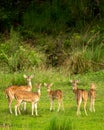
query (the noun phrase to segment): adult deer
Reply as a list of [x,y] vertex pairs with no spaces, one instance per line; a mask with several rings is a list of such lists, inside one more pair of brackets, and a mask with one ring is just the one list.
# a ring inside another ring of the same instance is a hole
[[[36,84],[38,85],[36,86],[38,90],[36,91],[38,92],[34,92],[22,91],[20,90],[15,92],[14,96],[17,102],[16,101],[15,110],[15,115],[17,116],[19,112],[20,115],[21,113],[19,108],[20,104],[24,101],[27,102],[31,102],[32,106],[32,115],[34,115],[34,109],[35,107],[35,111],[36,117],[38,115],[37,108],[37,104],[40,98],[41,92],[40,93],[41,83],[38,83],[40,84]],[[18,113],[17,112],[18,109]]]
[[[32,86],[31,79],[35,76],[33,75],[29,76],[23,75],[24,77],[27,81],[27,85],[23,86],[24,85],[18,86],[14,85],[10,86],[9,87],[5,89],[6,96],[8,97],[8,104],[10,113],[12,114],[12,110],[11,106],[13,99],[14,101],[14,96],[15,92],[19,90],[30,91],[32,90]],[[26,104],[24,104],[24,109],[26,109]]]
[[92,83],[90,87],[89,93],[90,101],[90,111],[93,112],[91,111],[95,112],[95,106],[94,108],[95,103],[96,93],[96,87],[94,83]]
[[77,82],[78,84],[79,80],[70,80],[70,82],[71,82],[73,87],[73,91],[75,95],[77,103],[77,115],[81,114],[80,109],[80,107],[83,100],[84,104],[84,110],[86,115],[87,115],[86,106],[88,98],[88,92],[87,91],[83,89],[79,89],[77,86]]
[[54,99],[57,99],[58,101],[58,107],[57,111],[59,112],[60,110],[61,104],[62,106],[63,111],[64,110],[63,101],[63,94],[61,90],[59,89],[55,90],[51,90],[51,86],[54,84],[50,83],[51,84],[44,83],[44,86],[48,87],[47,88],[48,95],[50,99],[50,111],[54,110],[53,109],[54,103]]

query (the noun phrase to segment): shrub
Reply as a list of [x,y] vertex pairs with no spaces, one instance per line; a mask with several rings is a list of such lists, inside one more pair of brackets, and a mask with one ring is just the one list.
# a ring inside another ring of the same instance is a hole
[[63,42],[67,53],[67,56],[64,63],[63,67],[68,70],[72,72],[73,73],[81,73],[89,71],[96,71],[104,68],[104,56],[103,58],[104,50],[104,46],[102,34],[101,34],[95,29],[91,30],[88,30],[82,34],[83,33],[74,33]]
[[44,64],[45,60],[45,57],[43,53],[42,55],[42,53],[38,51],[39,50],[31,47],[29,46],[31,45],[27,45],[24,43],[20,41],[22,41],[19,35],[15,31],[11,30],[10,37],[11,38],[0,45],[0,63],[1,69],[3,66],[3,68],[5,67],[9,69],[7,70],[13,72],[17,71],[29,69],[33,69],[34,66],[37,66],[38,67]]
[[21,71],[28,69],[33,69],[34,66],[40,67],[39,66],[45,63],[43,63],[45,60],[44,55],[38,52],[34,49],[29,48],[31,47],[19,46],[19,48],[15,53],[10,56],[8,56],[8,54],[3,53],[1,54],[3,59],[1,59],[4,63],[5,64],[7,65],[9,70],[13,72],[23,70]]

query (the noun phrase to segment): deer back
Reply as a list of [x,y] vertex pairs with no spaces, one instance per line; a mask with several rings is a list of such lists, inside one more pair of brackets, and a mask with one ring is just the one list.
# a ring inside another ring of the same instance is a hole
[[57,98],[55,99],[59,98],[62,98],[62,91],[59,89],[55,90],[51,90],[49,93],[49,96],[54,99]]
[[23,91],[31,91],[31,90],[30,86],[11,86],[9,87],[4,91],[8,94],[10,91],[13,96],[15,92],[20,90]]
[[78,89],[78,88],[75,90],[73,90],[75,94],[77,100],[79,100],[81,97],[83,100],[87,100],[88,98],[88,92],[87,91],[83,89]]
[[14,95],[16,99],[17,100],[21,100],[29,102],[35,102],[39,100],[39,96],[37,92],[33,92],[23,91],[16,91],[16,93]]

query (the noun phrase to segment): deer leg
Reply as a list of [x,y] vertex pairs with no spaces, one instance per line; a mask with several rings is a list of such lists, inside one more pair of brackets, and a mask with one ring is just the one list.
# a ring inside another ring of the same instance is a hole
[[12,91],[8,91],[8,104],[10,113],[12,114],[12,110],[11,105],[14,98],[14,95],[10,92]]
[[87,101],[88,100],[84,101],[84,110],[87,117],[86,105],[87,103]]
[[18,108],[18,113],[21,114],[20,108],[18,106],[17,110]]
[[92,112],[93,101],[91,97],[90,104],[90,111]]
[[21,105],[21,110],[24,109],[22,110],[26,111],[26,102],[22,102]]
[[38,116],[37,107],[37,103],[35,103],[35,112],[36,116]]
[[26,110],[26,102],[23,102],[24,110],[25,112]]
[[33,101],[32,103],[32,117],[34,114],[34,109],[35,105]]
[[20,110],[18,108],[20,105],[22,101],[23,100],[19,100],[19,102],[18,100],[15,106],[15,115],[17,116],[18,115],[17,110],[17,109]]
[[62,101],[61,99],[62,110],[64,111],[63,99]]
[[77,108],[77,115],[80,115],[81,114],[80,109],[81,104],[82,100],[81,98],[76,102],[78,103]]
[[93,110],[95,113],[95,106],[94,108],[95,104],[95,100],[94,98],[92,103],[93,105]]
[[52,111],[54,103],[54,101],[52,100],[50,100],[50,111]]
[[13,99],[12,98],[8,98],[8,102],[9,110],[11,114],[13,113],[12,110],[11,106]]
[[58,100],[58,108],[57,112],[59,112],[61,104],[61,102],[62,101]]

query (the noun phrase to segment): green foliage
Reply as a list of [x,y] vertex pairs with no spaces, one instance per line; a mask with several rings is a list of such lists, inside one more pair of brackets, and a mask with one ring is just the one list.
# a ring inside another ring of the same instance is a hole
[[27,85],[26,79],[24,79],[23,75],[20,74],[19,76],[18,73],[14,73],[14,75],[12,75],[9,86],[12,85]]
[[24,27],[28,30],[30,30],[30,27],[32,31],[39,32],[55,32],[60,31],[60,30],[65,28],[66,25],[65,24],[66,20],[65,22],[65,15],[64,17],[65,12],[62,11],[59,6],[56,5],[56,3],[53,3],[51,7],[49,2],[45,2],[41,4],[34,8],[34,5],[37,3],[31,3],[33,4],[29,6],[31,7],[27,10],[28,11],[24,13],[23,20]]
[[104,46],[103,35],[104,34],[99,31],[101,30],[99,26],[90,28],[86,29],[85,29],[79,33],[74,31],[74,32],[63,34],[65,33],[61,33],[58,35],[46,35],[35,33],[30,32],[30,34],[26,34],[27,38],[23,41],[23,39],[20,34],[12,29],[11,30],[9,39],[0,44],[0,50],[0,68],[3,72],[3,70],[7,71],[7,70],[12,72],[33,69],[37,67],[45,67],[43,68],[52,67],[56,67],[66,70],[64,71],[69,71],[72,73],[82,73],[90,71],[97,71],[104,68],[104,62],[103,64],[104,58]]
[[36,1],[31,2],[29,8],[24,12],[23,17],[23,24],[24,28],[28,30],[29,32],[30,28],[33,32],[45,32],[50,34],[51,33],[57,33],[63,31],[70,31],[70,28],[74,28],[77,30],[79,30],[84,27],[88,24],[93,22],[95,23],[97,22],[95,20],[99,19],[100,11],[99,7],[100,9],[99,3],[98,3],[95,1],[93,2],[89,0],[77,1],[78,0],[72,1],[66,1],[58,0],[60,1],[54,0],[53,1],[35,2]]
[[64,120],[62,116],[62,118],[59,118],[56,116],[51,119],[49,128],[46,129],[51,130],[73,130],[72,125],[72,124],[71,120],[66,118]]
[[10,39],[5,42],[1,44],[0,49],[0,57],[1,65],[0,63],[1,68],[4,67],[4,68],[6,67],[9,69],[7,70],[12,72],[19,71],[20,71],[28,69],[32,69],[36,66],[40,66],[39,65],[44,63],[45,59],[44,54],[42,54],[35,49],[36,48],[32,49],[29,45],[23,45],[23,44],[20,39],[20,36],[17,35],[19,34],[14,31],[12,29],[11,32]]
[[67,54],[67,56],[64,63],[65,68],[73,73],[81,73],[89,71],[96,71],[104,68],[104,62],[103,64],[104,56],[103,58],[104,52],[104,46],[102,34],[101,34],[97,31],[95,29],[91,30],[85,30],[83,34],[81,33],[74,33],[68,36],[66,40],[66,36],[65,38],[63,38],[64,49],[65,47]]
[[[71,54],[69,64],[69,66],[72,72],[77,73],[81,73],[91,71],[97,71],[104,68],[103,59],[103,48],[100,48],[100,52],[99,53],[98,46],[97,48],[93,48],[93,50],[87,49],[85,51],[81,50],[76,50],[76,53],[75,51]],[[99,57],[100,55],[100,59]]]
[[62,31],[70,31],[70,28],[76,28],[76,30],[79,30],[84,27],[88,24],[92,23],[96,23],[96,21],[101,22],[99,21],[103,19],[104,10],[103,6],[104,4],[103,0],[99,1],[100,0],[95,1],[87,0],[80,1],[76,0],[75,1],[71,0],[70,1],[66,0],[53,0],[47,1],[49,0],[44,1],[38,0],[33,0],[26,2],[25,0],[19,1],[20,0],[15,1],[7,0],[9,1],[5,0],[0,2],[0,22],[2,26],[1,27],[1,31],[4,32],[8,30],[9,31],[11,27],[12,26],[17,29],[22,27],[23,31],[22,29],[23,32],[25,27],[28,31],[31,30],[36,32],[40,32],[55,33]]
[[31,69],[35,67],[33,66],[39,66],[43,61],[41,60],[44,60],[43,57],[44,56],[34,50],[30,50],[32,49],[30,47],[26,48],[25,48],[22,46],[20,46],[18,50],[13,54],[10,55],[12,56],[8,56],[8,54],[2,53],[1,52],[2,58],[1,60],[6,64],[7,64],[11,72],[13,72],[22,70]]

